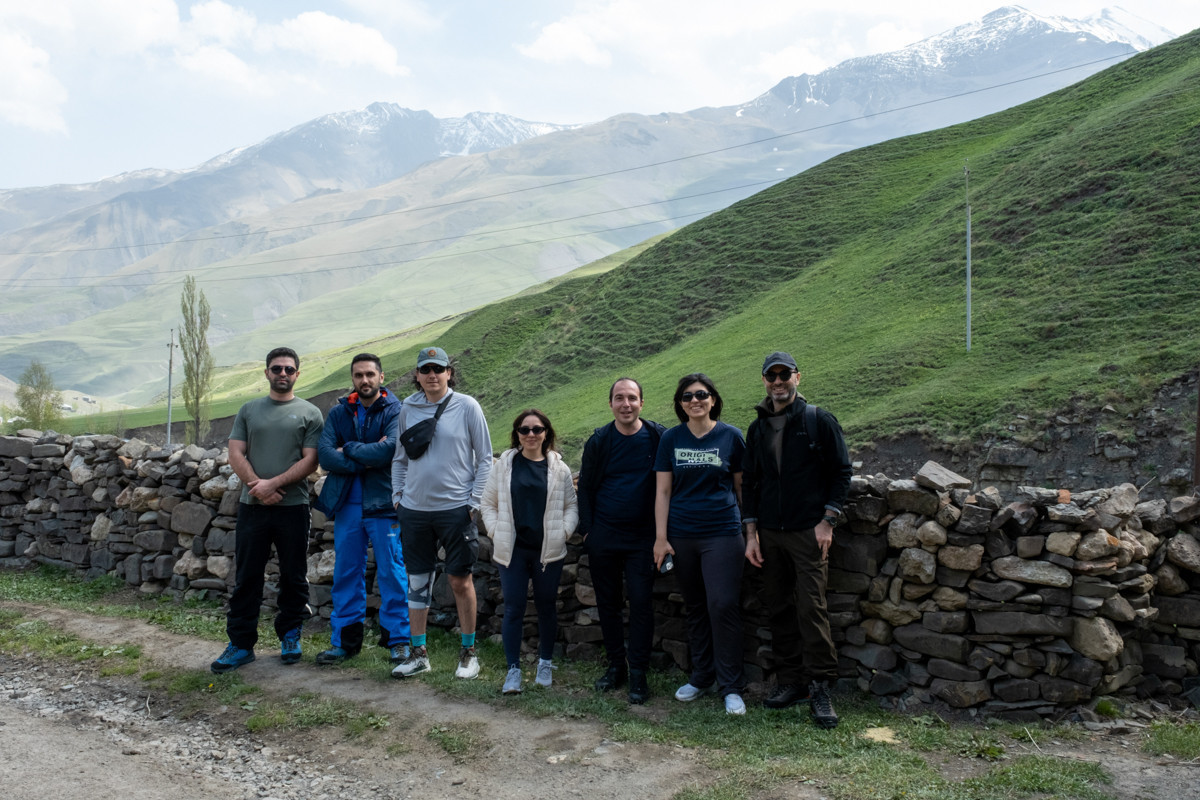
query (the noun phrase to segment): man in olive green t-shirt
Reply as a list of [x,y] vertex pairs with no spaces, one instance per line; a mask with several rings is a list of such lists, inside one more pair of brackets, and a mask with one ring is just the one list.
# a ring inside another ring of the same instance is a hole
[[298,663],[301,656],[300,637],[303,621],[309,617],[306,555],[310,523],[308,477],[317,467],[317,444],[324,425],[318,408],[294,395],[293,388],[299,374],[299,357],[291,348],[275,348],[266,358],[269,395],[244,404],[237,414],[229,440],[229,464],[243,484],[237,519],[235,553],[236,567],[235,584],[227,614],[228,646],[221,656],[210,665],[214,673],[227,672],[253,661],[264,586],[264,571],[274,545],[279,567],[278,610],[273,624],[281,642],[281,659],[284,664]]

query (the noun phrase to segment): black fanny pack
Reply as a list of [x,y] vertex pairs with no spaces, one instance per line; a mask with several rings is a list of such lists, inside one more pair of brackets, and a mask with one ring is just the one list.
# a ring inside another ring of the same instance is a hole
[[400,442],[410,460],[416,460],[425,454],[430,445],[436,429],[437,422],[444,410],[450,398],[448,395],[438,406],[433,417],[422,421],[406,429],[400,436]]

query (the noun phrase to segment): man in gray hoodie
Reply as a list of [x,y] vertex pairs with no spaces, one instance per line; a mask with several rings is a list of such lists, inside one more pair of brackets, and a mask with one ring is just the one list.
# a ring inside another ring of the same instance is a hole
[[[482,409],[475,399],[454,391],[455,372],[445,351],[438,346],[420,350],[414,382],[419,390],[404,400],[399,419],[399,440],[392,464],[392,498],[398,512],[408,578],[408,597],[412,635],[410,656],[393,669],[393,677],[408,677],[430,670],[426,644],[427,620],[439,547],[445,548],[445,571],[455,598],[462,644],[455,677],[470,679],[478,676],[479,668],[475,647],[477,605],[472,573],[478,550],[476,520],[482,493],[492,466],[491,439]],[[428,447],[423,451],[405,433],[421,425],[433,427],[432,438],[424,437]]]

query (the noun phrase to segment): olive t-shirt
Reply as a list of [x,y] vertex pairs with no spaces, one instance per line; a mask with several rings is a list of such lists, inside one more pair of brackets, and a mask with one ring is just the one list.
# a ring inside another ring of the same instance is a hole
[[[266,396],[248,402],[241,407],[234,421],[230,439],[245,442],[247,458],[256,475],[262,478],[272,478],[284,473],[303,457],[303,448],[317,449],[324,422],[320,411],[309,402],[299,398],[281,402]],[[308,480],[302,480],[284,488],[284,496],[278,505],[300,505],[309,503]],[[258,500],[249,494],[249,487],[243,484],[240,501],[249,504],[259,504]]]

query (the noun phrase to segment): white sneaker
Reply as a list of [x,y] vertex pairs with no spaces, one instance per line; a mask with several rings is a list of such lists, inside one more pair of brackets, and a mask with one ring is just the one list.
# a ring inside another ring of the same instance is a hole
[[521,685],[522,681],[522,674],[519,667],[512,667],[508,669],[505,681],[502,688],[502,694],[509,695],[520,694],[522,691]]
[[684,702],[690,702],[711,691],[711,687],[697,687],[687,682],[675,692],[675,699]]
[[724,697],[725,710],[727,714],[734,715],[746,715],[746,706],[741,696],[735,693],[730,693]]
[[398,664],[391,672],[392,677],[399,678],[407,678],[430,670],[430,663],[425,646],[415,646],[410,649],[409,656]]
[[480,669],[475,647],[462,647],[460,654],[460,660],[455,672],[455,677],[463,679],[473,679],[478,676]]
[[557,669],[549,660],[539,659],[535,681],[538,685],[548,689],[552,684],[552,670]]

